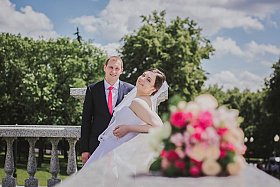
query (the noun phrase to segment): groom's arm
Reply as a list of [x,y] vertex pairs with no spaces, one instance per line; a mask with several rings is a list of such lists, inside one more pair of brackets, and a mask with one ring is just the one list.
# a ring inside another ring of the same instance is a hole
[[124,136],[128,133],[131,132],[144,133],[148,133],[150,128],[153,126],[146,124],[144,125],[120,125],[116,127],[113,131],[114,136],[119,137],[117,138],[122,138]]

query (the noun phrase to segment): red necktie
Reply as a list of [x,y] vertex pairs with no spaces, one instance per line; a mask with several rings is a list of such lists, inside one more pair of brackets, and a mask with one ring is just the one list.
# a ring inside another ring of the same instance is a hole
[[109,88],[108,102],[108,106],[110,114],[112,115],[112,108],[113,110],[112,101],[112,89],[115,87],[112,86],[110,87]]

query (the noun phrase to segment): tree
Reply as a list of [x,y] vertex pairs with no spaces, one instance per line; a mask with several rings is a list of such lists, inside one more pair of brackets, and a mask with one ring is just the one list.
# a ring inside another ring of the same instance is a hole
[[77,40],[72,42],[70,38],[63,38],[44,40],[43,39],[35,41],[31,38],[23,38],[19,35],[16,36],[8,33],[2,33],[0,36],[0,83],[1,87],[0,110],[3,111],[0,115],[0,124],[39,124],[62,125],[77,125],[81,123],[82,104],[78,100],[73,98],[69,94],[70,87],[85,87],[89,84],[102,79],[104,75],[102,69],[103,65],[107,58],[107,54],[101,50],[85,43],[80,44]]
[[201,36],[201,29],[196,27],[196,23],[188,18],[183,20],[178,17],[176,19],[172,20],[170,25],[167,25],[164,17],[166,13],[165,11],[160,12],[160,16],[155,10],[152,16],[142,16],[144,24],[140,29],[132,34],[124,36],[122,40],[124,44],[119,51],[124,62],[124,73],[120,78],[134,85],[139,75],[143,73],[147,69],[155,67],[163,71],[166,75],[170,87],[169,90],[169,97],[172,97],[175,93],[180,95],[184,99],[188,101],[195,97],[201,90],[203,84],[206,79],[205,72],[201,66],[201,59],[208,59],[214,50],[209,40]]
[[268,113],[268,119],[266,123],[266,129],[264,129],[267,135],[267,142],[270,142],[271,147],[274,144],[273,139],[276,134],[280,135],[280,107],[279,109],[280,103],[280,58],[278,61],[274,63],[272,67],[274,71],[269,80],[266,80],[266,89],[265,106]]
[[[63,38],[44,40],[43,39],[35,41],[31,38],[22,38],[20,34],[16,36],[8,33],[1,33],[0,38],[0,84],[1,88],[0,93],[0,124],[14,124],[69,125],[81,125],[81,120],[82,104],[76,99],[69,95],[70,87],[85,87],[87,85],[100,80],[104,78],[103,65],[107,58],[107,54],[103,51],[86,43],[79,42],[75,40],[72,43],[70,38]],[[38,166],[40,166],[42,159],[42,140],[39,141],[40,149]]]

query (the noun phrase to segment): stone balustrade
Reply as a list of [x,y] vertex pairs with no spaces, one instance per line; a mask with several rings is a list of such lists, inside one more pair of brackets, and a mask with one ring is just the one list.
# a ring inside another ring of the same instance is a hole
[[47,138],[51,142],[52,146],[50,166],[50,172],[52,176],[47,182],[48,187],[55,185],[61,181],[57,176],[60,171],[57,146],[59,142],[62,138],[66,138],[69,144],[69,152],[67,170],[67,174],[71,175],[77,171],[76,154],[75,149],[75,145],[80,136],[81,132],[81,126],[65,126],[43,125],[0,125],[0,135],[6,142],[7,146],[4,170],[6,174],[6,177],[2,179],[2,187],[12,187],[16,186],[16,179],[12,175],[14,168],[13,145],[14,140],[20,137],[24,137],[29,143],[29,152],[27,168],[27,172],[30,176],[25,181],[25,187],[32,187],[39,186],[39,180],[34,177],[37,171],[37,168],[35,152],[35,145],[36,141],[40,138]]

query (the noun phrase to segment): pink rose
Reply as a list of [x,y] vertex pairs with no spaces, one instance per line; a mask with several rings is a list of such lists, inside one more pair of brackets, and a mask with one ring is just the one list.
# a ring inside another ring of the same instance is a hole
[[221,142],[220,147],[222,149],[227,149],[227,143],[225,142]]
[[176,111],[178,112],[173,112],[171,115],[170,119],[171,125],[172,123],[175,127],[180,128],[186,127],[185,126],[187,121],[189,117],[187,116],[189,115],[185,115],[187,114],[181,111]]
[[200,121],[200,125],[204,128],[206,128],[208,126],[213,126],[213,121],[212,114],[208,111],[203,112],[199,113],[198,118],[199,123]]
[[167,160],[169,159],[163,158],[161,163],[161,167],[164,169],[166,169],[170,164],[171,163]]
[[177,147],[175,150],[175,151],[179,156],[181,159],[185,157],[186,156],[184,151],[183,151],[181,147]]
[[179,155],[177,154],[175,150],[171,150],[173,151],[168,152],[167,157],[167,159],[171,161],[175,161],[179,159]]
[[221,135],[222,135],[227,132],[228,129],[226,128],[219,128],[217,131],[218,134]]
[[197,161],[197,160],[191,158],[190,161],[192,163],[200,169],[202,166],[202,162],[201,161]]
[[190,174],[193,176],[199,176],[199,174],[200,172],[198,167],[196,166],[194,166],[190,168]]
[[193,118],[193,114],[191,112],[187,112],[186,114],[185,112],[185,117],[187,122],[190,122]]
[[226,151],[224,150],[220,150],[220,158],[222,158],[226,156]]
[[181,147],[183,144],[184,140],[184,136],[180,133],[177,133],[175,134],[170,137],[170,141],[176,145],[177,147]]
[[192,134],[192,138],[193,137],[198,140],[202,139],[201,138],[201,136],[204,131],[201,127],[197,126],[195,129],[194,133]]
[[169,154],[164,150],[162,150],[160,154],[160,157],[164,157],[163,158],[167,156]]
[[227,145],[227,149],[231,151],[235,151],[235,145],[232,143],[228,143]]
[[182,171],[186,169],[186,167],[185,162],[181,161],[175,161],[175,165],[178,169]]

